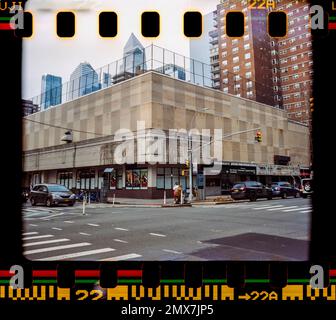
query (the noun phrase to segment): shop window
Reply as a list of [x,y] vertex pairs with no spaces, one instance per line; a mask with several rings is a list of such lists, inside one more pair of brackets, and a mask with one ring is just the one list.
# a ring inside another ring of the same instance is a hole
[[126,170],[126,184],[125,182],[126,189],[147,189],[148,187],[148,169],[129,169],[131,170]]
[[57,177],[57,183],[65,186],[66,188],[71,189],[73,188],[73,186],[72,182],[73,176],[72,172],[58,172]]
[[82,190],[90,190],[95,189],[95,172],[90,170],[82,170],[77,173],[76,186],[77,189]]
[[181,175],[181,170],[178,168],[163,168],[158,167],[157,170],[157,189],[164,189],[168,190],[173,188],[173,187],[176,182],[183,186],[182,187],[184,190],[186,186],[186,177]]

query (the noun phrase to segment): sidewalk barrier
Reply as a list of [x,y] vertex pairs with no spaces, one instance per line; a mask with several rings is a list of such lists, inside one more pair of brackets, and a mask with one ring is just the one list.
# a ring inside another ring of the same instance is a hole
[[85,211],[86,207],[86,196],[83,196],[83,205],[82,209],[83,213],[81,214],[86,215]]
[[164,202],[163,200],[165,206],[166,204],[166,190],[164,190]]

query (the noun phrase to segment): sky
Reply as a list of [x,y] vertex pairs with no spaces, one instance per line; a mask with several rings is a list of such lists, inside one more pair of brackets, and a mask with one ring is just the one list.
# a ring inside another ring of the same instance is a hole
[[[62,77],[62,82],[68,81],[71,73],[77,66],[81,62],[87,61],[96,69],[122,57],[122,50],[132,31],[145,47],[152,43],[189,57],[189,39],[184,36],[182,26],[183,15],[185,11],[196,10],[206,14],[216,9],[219,0],[28,0],[26,10],[31,11],[34,17],[34,33],[32,37],[23,41],[23,65],[22,69],[23,81],[23,98],[29,99],[41,93],[41,79],[43,74],[48,73]],[[71,39],[61,39],[56,36],[55,18],[57,11],[71,10],[76,13],[77,20],[75,37]],[[149,39],[142,37],[140,29],[140,16],[142,11],[159,11],[161,19],[161,28],[160,37],[153,39]],[[117,11],[119,20],[118,29],[118,35],[112,39],[103,39],[98,34],[98,17],[99,11]]]

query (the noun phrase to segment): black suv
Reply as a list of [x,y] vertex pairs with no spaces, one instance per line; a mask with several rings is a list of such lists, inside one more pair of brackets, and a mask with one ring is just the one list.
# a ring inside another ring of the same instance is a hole
[[41,204],[45,205],[49,207],[53,205],[64,204],[71,206],[73,206],[76,200],[75,195],[68,189],[65,186],[57,184],[39,184],[35,185],[30,193],[30,201],[32,206],[35,206],[37,204]]
[[294,187],[288,182],[273,182],[271,186],[273,192],[273,196],[276,197],[281,197],[284,199],[288,197],[286,196],[292,196],[297,198],[300,197],[300,191],[299,189]]
[[231,188],[231,192],[230,193],[232,198],[235,200],[249,199],[251,201],[255,201],[259,198],[266,198],[270,200],[272,199],[272,189],[265,186],[262,183],[254,181],[246,181],[244,182],[240,182],[236,184]]

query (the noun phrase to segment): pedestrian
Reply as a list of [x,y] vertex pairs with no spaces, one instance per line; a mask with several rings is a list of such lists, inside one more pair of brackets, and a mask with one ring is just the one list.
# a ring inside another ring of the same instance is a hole
[[179,182],[175,182],[174,186],[173,187],[173,192],[174,200],[175,204],[178,203],[179,197],[179,193],[180,187],[178,183]]

